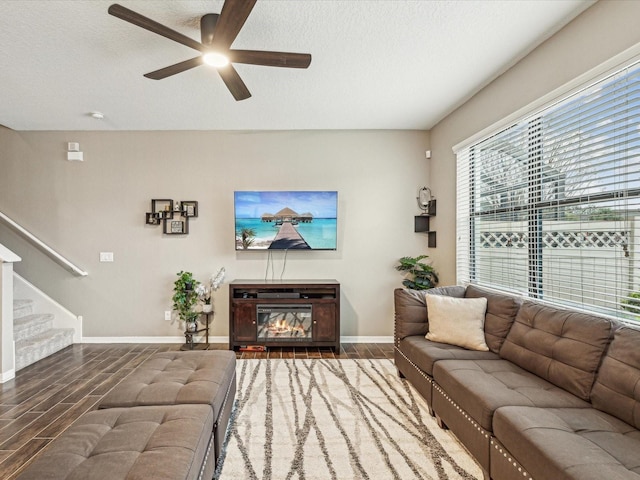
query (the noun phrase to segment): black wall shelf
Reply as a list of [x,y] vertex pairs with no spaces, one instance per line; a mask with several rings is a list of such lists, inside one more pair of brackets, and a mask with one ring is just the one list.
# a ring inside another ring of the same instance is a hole
[[436,232],[431,230],[431,217],[436,216],[436,199],[430,201],[426,212],[420,215],[414,217],[414,231],[417,233],[427,233],[428,248],[436,248]]
[[198,201],[177,201],[175,202],[171,199],[151,199],[151,212],[146,212],[145,217],[145,223],[148,225],[153,225],[157,226],[162,224],[163,228],[163,234],[172,235],[185,235],[189,233],[189,219],[198,216]]

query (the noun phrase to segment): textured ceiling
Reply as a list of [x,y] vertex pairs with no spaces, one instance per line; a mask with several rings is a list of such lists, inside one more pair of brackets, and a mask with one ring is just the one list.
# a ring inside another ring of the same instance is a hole
[[[143,78],[143,74],[193,57],[195,51],[107,14],[111,0],[4,0],[0,2],[0,124],[16,130],[262,130],[285,129],[428,129],[594,2],[581,0],[433,1],[374,0],[259,0],[234,43],[233,48],[311,53],[313,58],[308,70],[235,65],[253,97],[236,103],[215,71],[204,65],[160,81]],[[220,13],[223,1],[191,1],[120,0],[120,4],[199,41],[199,18],[206,13]],[[87,114],[96,110],[104,113],[104,120],[95,120]]]

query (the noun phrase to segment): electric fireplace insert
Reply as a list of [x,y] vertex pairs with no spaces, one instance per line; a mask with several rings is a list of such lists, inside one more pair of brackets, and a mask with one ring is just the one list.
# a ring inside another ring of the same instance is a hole
[[307,342],[313,339],[312,304],[257,304],[257,339],[264,342],[293,341]]

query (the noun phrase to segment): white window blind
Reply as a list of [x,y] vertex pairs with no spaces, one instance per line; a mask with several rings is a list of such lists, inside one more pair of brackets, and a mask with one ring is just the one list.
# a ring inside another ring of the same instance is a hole
[[632,321],[640,321],[640,66],[636,63],[587,88],[488,137],[457,152],[457,270],[459,282],[483,285]]

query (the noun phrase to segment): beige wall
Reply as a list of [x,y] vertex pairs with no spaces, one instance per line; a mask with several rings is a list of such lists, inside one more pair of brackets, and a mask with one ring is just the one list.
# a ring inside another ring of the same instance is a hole
[[640,31],[637,27],[637,20],[640,16],[640,2],[601,0],[548,40],[433,128],[431,132],[431,147],[433,155],[430,166],[433,191],[438,198],[438,248],[431,252],[432,259],[439,265],[441,284],[455,284],[455,171],[455,157],[452,150],[453,146],[560,87],[640,42]]
[[[263,278],[267,262],[266,254],[234,252],[232,191],[256,189],[334,189],[339,191],[339,246],[336,252],[289,252],[285,278],[337,278],[343,285],[343,336],[391,335],[393,323],[392,289],[400,284],[401,275],[392,268],[399,256],[429,253],[444,285],[455,283],[455,159],[451,147],[640,42],[636,19],[640,17],[640,1],[600,1],[589,9],[428,132],[387,131],[275,132],[16,132],[0,129],[0,209],[91,273],[87,278],[74,277],[0,225],[0,241],[23,257],[16,270],[79,315],[85,316],[85,336],[179,336],[179,325],[163,321],[163,311],[170,308],[172,282],[179,269],[191,270],[202,280],[224,264],[230,278]],[[191,222],[191,234],[185,237],[163,236],[157,228],[143,225],[151,197],[199,200],[201,216]],[[438,214],[432,223],[438,234],[438,248],[427,250],[425,236],[412,233],[416,189],[423,184],[430,186],[438,200]],[[212,334],[227,335],[227,287],[215,294],[217,313]],[[79,141],[87,161],[77,164],[65,161],[66,141]],[[116,263],[98,263],[99,251],[114,251]],[[275,270],[278,277],[284,260],[282,252],[275,255]],[[432,150],[432,160],[424,160],[425,149]]]
[[[289,252],[284,278],[337,278],[342,284],[342,336],[390,336],[393,331],[392,289],[401,284],[402,275],[393,268],[399,256],[426,253],[426,236],[413,233],[413,216],[419,213],[415,203],[416,189],[429,181],[424,151],[429,148],[428,132],[416,131],[182,132],[14,132],[0,128],[0,210],[89,272],[88,278],[76,277],[21,240],[6,227],[0,225],[0,242],[24,258],[15,270],[84,319],[85,337],[149,336],[180,336],[180,325],[163,321],[163,312],[170,309],[173,282],[179,269],[189,270],[202,280],[225,265],[228,279],[265,277],[267,252],[234,252],[233,190],[337,190],[339,194],[339,235],[337,251]],[[189,236],[165,236],[159,227],[146,226],[143,219],[153,197],[199,201],[199,217],[191,221]],[[224,287],[214,295],[216,314],[212,335],[228,334],[228,288]],[[85,158],[83,163],[66,161],[66,142],[79,142]],[[98,263],[100,251],[114,251],[115,263]],[[274,253],[276,279],[282,271],[284,252]]]

